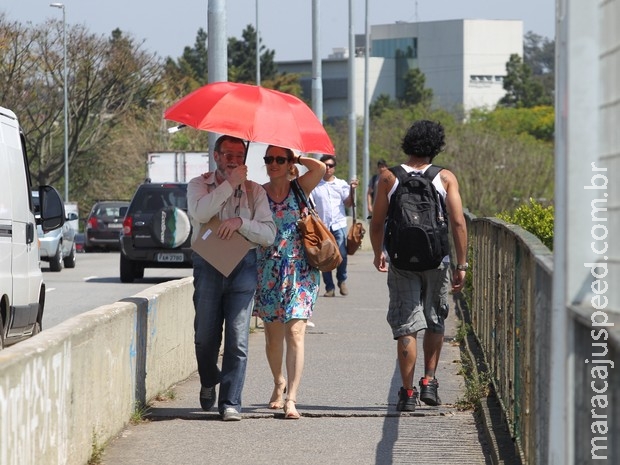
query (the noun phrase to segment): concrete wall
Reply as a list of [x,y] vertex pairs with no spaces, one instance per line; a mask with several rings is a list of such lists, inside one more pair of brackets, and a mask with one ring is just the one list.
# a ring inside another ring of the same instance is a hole
[[0,465],[85,464],[89,459],[93,445],[102,446],[127,424],[137,403],[145,403],[173,384],[184,379],[196,370],[193,339],[192,277],[157,285],[123,301],[101,307],[73,318],[30,339],[0,352]]

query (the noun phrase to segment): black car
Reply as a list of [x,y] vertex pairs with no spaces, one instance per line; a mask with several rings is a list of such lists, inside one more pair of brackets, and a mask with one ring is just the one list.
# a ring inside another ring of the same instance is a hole
[[94,204],[86,221],[84,239],[84,251],[89,252],[96,250],[120,250],[120,244],[119,240],[123,225],[123,219],[130,203],[126,201],[99,201]]
[[187,183],[150,183],[139,185],[131,201],[123,222],[123,227],[120,238],[121,247],[120,262],[120,282],[129,283],[144,277],[144,268],[191,268],[191,226],[187,211]]

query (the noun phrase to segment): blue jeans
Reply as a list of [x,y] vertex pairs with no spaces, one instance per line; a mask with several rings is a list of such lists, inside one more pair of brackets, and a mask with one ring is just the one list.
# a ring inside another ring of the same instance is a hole
[[[196,253],[192,253],[194,284],[193,300],[196,313],[194,323],[196,356],[201,385],[205,387],[212,387],[219,383],[218,408],[220,413],[230,406],[241,412],[242,394],[246,373],[248,350],[249,327],[257,281],[256,251],[252,248],[227,278]],[[224,329],[224,350],[221,371],[218,367],[218,359]]]
[[[336,272],[337,283],[339,284],[347,280],[347,262],[346,239],[347,231],[345,227],[341,229],[331,231],[335,238],[338,244],[341,255],[343,259],[340,265],[337,267]],[[322,276],[326,287],[326,292],[335,289],[335,287],[331,270],[330,272],[322,272]]]

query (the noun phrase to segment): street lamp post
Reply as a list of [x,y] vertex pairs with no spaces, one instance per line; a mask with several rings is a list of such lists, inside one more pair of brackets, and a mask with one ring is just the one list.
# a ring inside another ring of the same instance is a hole
[[63,113],[64,111],[64,180],[65,178],[64,187],[64,196],[65,202],[69,202],[69,177],[68,154],[68,100],[67,77],[67,57],[66,34],[66,26],[65,5],[62,3],[51,3],[49,6],[62,9],[63,19],[63,82],[64,104]]

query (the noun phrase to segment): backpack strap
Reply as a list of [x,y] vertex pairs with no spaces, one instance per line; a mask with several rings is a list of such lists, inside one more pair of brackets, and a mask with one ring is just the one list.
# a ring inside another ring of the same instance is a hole
[[440,171],[441,171],[445,168],[435,165],[430,165],[424,173],[424,177],[432,181]]
[[404,168],[400,165],[396,165],[398,166],[390,167],[389,169],[397,178],[399,181],[399,185],[403,183],[407,178],[408,174]]
[[[408,178],[409,174],[401,165],[397,165],[388,169],[398,178],[399,182],[397,189],[400,189],[402,185]],[[440,166],[431,164],[423,173],[423,177],[427,179],[432,182],[432,181],[440,171],[442,171],[444,168]],[[441,210],[442,219],[447,216],[447,209],[444,198],[437,192],[436,192]],[[389,215],[389,208],[388,210],[388,217]],[[435,187],[432,188],[436,191]]]
[[[444,168],[440,166],[434,165],[430,165],[424,173],[424,177],[432,182],[433,180]],[[441,209],[441,221],[448,217],[447,211],[447,207],[443,196],[439,194],[433,185],[433,188],[437,195]]]

